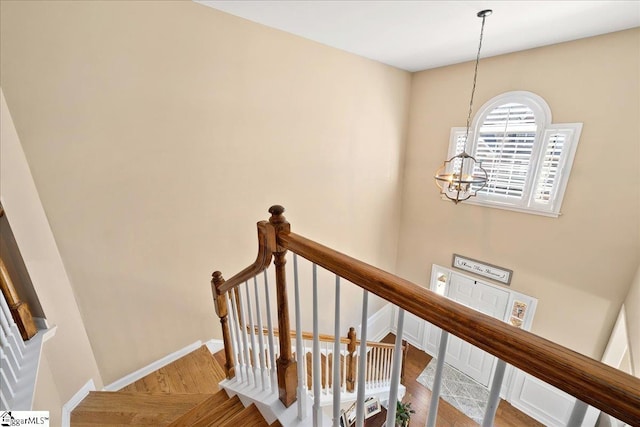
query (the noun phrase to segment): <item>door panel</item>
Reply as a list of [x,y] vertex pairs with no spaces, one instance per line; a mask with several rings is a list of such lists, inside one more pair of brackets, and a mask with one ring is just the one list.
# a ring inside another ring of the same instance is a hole
[[[509,292],[489,286],[466,277],[455,274],[451,274],[450,284],[447,295],[451,299],[503,321],[509,297]],[[495,357],[452,335],[449,340],[446,356],[447,363],[484,385],[488,385]]]
[[464,349],[463,345],[464,341],[453,335],[450,335],[448,342],[447,350],[446,355],[446,361],[450,364],[452,364],[452,361],[456,361],[461,360],[465,358]]

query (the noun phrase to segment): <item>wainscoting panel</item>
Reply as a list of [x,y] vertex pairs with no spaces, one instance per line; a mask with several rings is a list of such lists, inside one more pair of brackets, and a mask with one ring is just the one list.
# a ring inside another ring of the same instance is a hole
[[[379,310],[372,315],[370,315],[367,321],[367,341],[374,341],[379,342],[389,333],[393,331],[395,334],[395,327],[392,304],[386,304]],[[359,339],[361,336],[361,324],[357,329],[357,335]],[[392,330],[392,322],[394,326]]]
[[513,406],[529,415],[547,426],[554,427],[561,427],[565,426],[572,412],[575,401],[574,397],[555,388],[534,377],[527,374],[519,370],[516,371],[510,402]]

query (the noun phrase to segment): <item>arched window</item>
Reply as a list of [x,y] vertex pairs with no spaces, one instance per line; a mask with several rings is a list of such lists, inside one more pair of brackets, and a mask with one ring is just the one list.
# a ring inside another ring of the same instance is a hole
[[[558,216],[582,126],[581,123],[551,124],[551,112],[545,101],[533,92],[516,91],[502,94],[490,100],[481,107],[475,116],[470,134],[473,138],[468,150],[488,173],[488,181],[485,187],[478,191],[477,196],[466,202],[470,203],[553,216]],[[466,128],[452,128],[449,155],[458,154],[464,149]]]

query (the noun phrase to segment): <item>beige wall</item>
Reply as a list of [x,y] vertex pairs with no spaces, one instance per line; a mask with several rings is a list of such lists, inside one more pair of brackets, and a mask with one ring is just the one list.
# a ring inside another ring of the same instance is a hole
[[599,360],[637,266],[639,239],[638,163],[640,144],[639,109],[640,29],[627,31],[481,60],[475,103],[478,107],[491,98],[506,91],[527,90],[542,96],[552,109],[554,123],[583,122],[584,127],[562,208],[563,215],[558,219],[468,205],[456,205],[441,200],[431,177],[446,157],[450,128],[465,124],[474,64],[467,63],[416,73],[413,77],[401,231],[397,268],[399,274],[418,283],[427,284],[432,263],[449,266],[454,252],[514,270],[511,288],[540,299],[532,331]]
[[42,206],[1,88],[0,91],[0,198],[34,288],[38,295],[42,311],[51,327],[56,327],[56,334],[43,345],[42,363],[39,369],[33,406],[34,410],[49,410],[53,426],[59,424],[61,406],[81,387],[91,378],[97,387],[102,387],[102,381],[71,285]]
[[59,393],[56,379],[52,371],[45,354],[42,358],[38,370],[38,375],[36,385],[36,390],[33,402],[33,410],[45,410],[49,411],[50,423],[51,426],[62,426],[62,407],[69,399],[70,397],[62,398]]
[[[386,269],[393,269],[396,257],[401,175],[411,74],[227,15],[191,2],[1,2],[1,82],[47,215],[74,288],[95,356],[106,383],[196,340],[220,335],[208,285],[211,272],[220,268],[228,277],[254,260],[256,248],[255,221],[268,218],[267,208],[276,202],[284,205],[294,230]],[[344,325],[359,323],[358,302],[344,311]]]

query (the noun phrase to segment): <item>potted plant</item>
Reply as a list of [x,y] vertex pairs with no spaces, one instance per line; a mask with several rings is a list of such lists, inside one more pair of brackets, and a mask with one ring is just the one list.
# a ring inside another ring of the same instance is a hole
[[406,427],[409,425],[410,415],[416,412],[411,408],[411,403],[409,402],[405,403],[398,400],[396,410],[396,427]]

